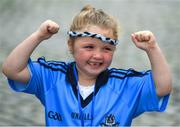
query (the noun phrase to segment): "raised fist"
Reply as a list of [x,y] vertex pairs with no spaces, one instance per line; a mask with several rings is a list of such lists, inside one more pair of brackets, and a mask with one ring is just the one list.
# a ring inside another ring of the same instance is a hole
[[131,35],[131,38],[134,43],[135,43],[136,47],[137,47],[143,50],[147,51],[155,47],[156,45],[156,41],[155,37],[152,32],[148,31],[138,31],[140,32],[136,32]]
[[44,39],[49,39],[52,35],[57,33],[59,29],[59,25],[56,23],[50,20],[46,20],[46,21],[42,23],[37,31],[38,34],[41,39],[46,40]]

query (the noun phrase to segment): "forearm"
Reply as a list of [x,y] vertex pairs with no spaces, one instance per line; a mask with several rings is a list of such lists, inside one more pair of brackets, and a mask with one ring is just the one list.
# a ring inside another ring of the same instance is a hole
[[157,44],[156,45],[147,51],[146,51],[150,61],[152,70],[153,76],[155,82],[157,95],[159,96],[163,96],[170,92],[171,90],[172,79],[170,69],[164,56],[161,50]]
[[21,43],[12,51],[3,64],[3,72],[6,76],[11,77],[13,77],[10,75],[14,75],[13,76],[19,73],[24,69],[27,67],[28,60],[30,56],[34,50],[42,40],[41,39],[37,32],[35,32],[26,39]]
[[151,65],[153,76],[155,82],[157,95],[159,96],[163,96],[169,93],[170,93],[171,89],[172,81],[171,73],[169,67],[163,54],[161,50],[156,42],[155,36],[154,36],[152,32],[148,31],[140,31],[135,33],[134,33],[131,35],[132,39],[136,46],[137,47],[145,51],[146,51],[147,54],[149,58]]
[[27,68],[28,60],[30,56],[34,50],[40,43],[42,41],[46,39],[49,39],[52,35],[57,33],[59,29],[59,25],[54,22],[50,20],[46,20],[46,21],[42,23],[37,31],[32,34],[15,48],[10,54],[7,58],[3,64],[2,72],[3,70],[3,72],[7,77],[20,82],[27,83],[29,80],[30,76],[29,72]]

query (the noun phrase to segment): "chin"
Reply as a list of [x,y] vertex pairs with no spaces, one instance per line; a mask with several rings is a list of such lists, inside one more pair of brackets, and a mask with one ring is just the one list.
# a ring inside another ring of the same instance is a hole
[[89,75],[95,77],[97,77],[103,70],[101,71],[97,71],[99,72],[95,71],[97,72],[90,72]]

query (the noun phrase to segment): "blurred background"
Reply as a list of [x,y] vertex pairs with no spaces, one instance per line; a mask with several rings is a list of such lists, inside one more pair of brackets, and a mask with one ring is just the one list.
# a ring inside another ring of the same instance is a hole
[[[162,113],[146,113],[135,119],[132,125],[138,126],[140,125],[147,126],[151,125],[160,126],[180,126],[180,58],[178,56],[180,52],[180,44],[179,40],[180,34],[180,0],[155,0],[151,1],[147,0],[30,0],[26,1],[22,0],[0,0],[0,69],[2,68],[2,64],[4,60],[12,50],[16,46],[39,27],[42,22],[48,19],[50,19],[56,22],[60,25],[60,32],[50,39],[40,44],[38,48],[32,53],[32,59],[35,60],[41,56],[45,56],[47,60],[60,60],[64,61],[73,60],[67,48],[67,36],[66,34],[70,26],[72,19],[82,8],[85,4],[92,4],[95,8],[100,8],[117,18],[120,24],[120,38],[119,36],[120,43],[117,48],[112,65],[112,67],[123,68],[133,68],[137,70],[146,70],[151,68],[147,57],[145,53],[139,49],[138,50],[131,41],[130,37],[131,33],[141,30],[150,30],[156,35],[157,41],[165,55],[172,71],[173,79],[173,91],[170,97],[169,104],[166,111]],[[1,72],[0,75],[0,126],[29,125],[45,125],[44,115],[44,111],[43,107],[38,100],[33,95],[29,95],[22,93],[16,93],[9,88],[6,78]]]

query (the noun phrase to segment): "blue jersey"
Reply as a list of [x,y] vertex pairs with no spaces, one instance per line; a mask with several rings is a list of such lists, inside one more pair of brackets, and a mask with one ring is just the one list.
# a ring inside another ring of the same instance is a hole
[[154,82],[152,78],[152,72],[150,71],[138,72],[132,69],[125,70],[112,68],[104,71],[98,76],[95,85],[95,91],[91,94],[84,100],[79,93],[77,85],[77,77],[76,63],[74,62],[69,63],[54,61],[47,61],[43,58],[39,58],[35,63],[29,60],[28,64],[28,68],[31,76],[28,84],[24,84],[8,79],[10,85],[15,91],[28,93],[33,94],[38,98],[45,107],[46,125],[49,126],[54,126],[52,125],[61,126],[71,125],[74,126],[129,126],[134,118],[147,111],[164,111],[167,105],[169,95],[160,98],[156,95],[155,86]]

